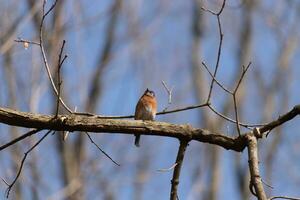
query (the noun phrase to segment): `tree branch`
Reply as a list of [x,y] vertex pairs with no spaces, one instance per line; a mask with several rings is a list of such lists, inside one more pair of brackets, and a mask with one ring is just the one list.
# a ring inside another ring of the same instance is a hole
[[90,133],[85,132],[85,133],[88,137],[91,143],[95,145],[98,150],[102,153],[114,163],[115,165],[120,166],[121,166],[121,165],[112,159],[105,151],[100,148],[98,144],[94,142],[92,138],[89,134]]
[[24,134],[19,137],[18,137],[7,143],[1,146],[0,145],[0,150],[1,152],[4,148],[5,149],[10,146],[13,145],[18,142],[30,136],[39,132],[40,131],[42,130],[40,129],[36,129],[32,130]]
[[276,120],[273,121],[267,124],[260,128],[259,127],[259,131],[261,134],[272,130],[273,129],[288,121],[292,119],[298,115],[300,114],[300,104],[299,104],[295,106],[294,107],[292,110],[285,114],[281,116]]
[[6,198],[8,198],[11,190],[14,185],[18,179],[21,173],[26,159],[29,153],[36,147],[48,136],[51,131],[52,133],[52,130],[50,130],[39,140],[29,149],[25,152],[22,160],[19,169],[15,178],[12,182],[13,183],[9,184],[5,181],[3,180],[8,186],[7,190],[6,191]]
[[300,198],[293,197],[281,196],[275,196],[268,199],[270,200],[277,199],[281,199],[294,200],[300,200]]
[[0,122],[9,125],[40,129],[48,129],[58,131],[75,131],[115,133],[130,134],[153,135],[176,138],[180,139],[193,140],[206,143],[215,144],[224,148],[241,152],[246,146],[246,142],[244,137],[231,137],[217,133],[211,132],[207,130],[198,128],[194,128],[189,125],[179,125],[162,122],[152,121],[131,120],[109,119],[104,119],[86,116],[70,115],[58,115],[56,119],[54,115],[45,115],[30,113],[16,111],[5,108],[0,108]]
[[[56,118],[51,115],[45,115],[30,113],[15,111],[11,109],[0,107],[0,122],[6,124],[16,126],[39,129],[47,129],[59,131],[75,131],[98,132],[112,133],[135,134],[164,136],[182,139],[196,140],[196,141],[218,145],[224,148],[240,152],[246,147],[246,135],[254,135],[250,132],[237,137],[230,137],[222,134],[210,132],[209,130],[194,128],[188,125],[178,125],[161,122],[157,122],[133,120],[107,119],[97,118],[99,117],[76,115],[73,114],[69,115],[60,115]],[[292,119],[300,113],[300,105],[296,105],[292,110],[275,120],[257,129],[258,134],[256,136],[257,138],[261,138],[263,133],[267,132],[280,125]],[[20,138],[19,141],[24,138]]]
[[67,57],[66,54],[62,60],[62,55],[64,48],[65,44],[65,40],[63,40],[63,41],[58,58],[57,71],[57,88],[58,92],[57,96],[56,109],[55,116],[57,116],[59,112],[60,99],[61,93],[61,86],[62,82],[61,77],[61,68],[63,63]]
[[[217,17],[218,26],[219,34],[219,43],[217,55],[217,58],[214,70],[213,77],[216,77],[219,66],[220,59],[221,55],[223,39],[223,35],[221,23],[220,18],[220,16],[223,11],[225,6],[226,0],[223,0],[222,6],[221,7],[218,13],[215,13],[209,10],[202,8],[205,11],[207,11],[211,13]],[[214,78],[213,78],[210,85],[209,93],[207,99],[207,104],[208,102],[209,104],[212,93],[215,80]]]
[[53,10],[56,5],[58,0],[55,0],[55,1],[52,5],[47,12],[45,12],[46,0],[44,0],[43,3],[42,14],[42,18],[39,29],[39,43],[40,49],[42,56],[45,68],[53,90],[55,94],[58,98],[65,109],[70,113],[72,113],[72,111],[66,104],[60,96],[59,98],[59,93],[55,85],[53,78],[51,74],[49,65],[47,59],[46,53],[44,48],[43,31],[43,27],[46,16]]
[[[251,178],[249,187],[252,194],[256,196],[259,200],[267,200],[267,197],[264,190],[262,181],[260,176],[258,162],[259,164],[258,156],[257,139],[255,135],[250,135],[250,134],[246,136],[247,140],[248,151],[249,165],[249,169]],[[252,188],[253,188],[254,186],[255,192],[254,192]]]
[[179,182],[179,179],[181,168],[183,161],[187,145],[188,145],[188,141],[184,140],[181,140],[177,155],[176,161],[177,165],[176,165],[173,173],[173,177],[171,181],[171,187],[170,200],[177,200],[178,198],[178,194],[177,194]]

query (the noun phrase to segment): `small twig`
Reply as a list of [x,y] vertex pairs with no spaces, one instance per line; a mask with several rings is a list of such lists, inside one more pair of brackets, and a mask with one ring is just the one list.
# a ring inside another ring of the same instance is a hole
[[266,133],[266,138],[267,138],[269,134],[270,134],[272,130],[268,130]]
[[57,117],[58,116],[60,100],[61,92],[61,86],[62,82],[61,77],[61,68],[63,63],[66,58],[66,54],[63,59],[62,61],[62,58],[61,60],[63,51],[65,44],[65,40],[63,40],[63,41],[58,58],[57,73],[57,77],[58,81],[57,79],[58,84],[57,82],[58,88],[57,87],[58,91],[56,107],[56,112],[55,117]]
[[68,55],[64,55],[64,57],[61,62],[60,65],[62,66],[64,62],[68,57]]
[[35,41],[26,40],[21,38],[17,38],[19,39],[14,40],[15,42],[22,43],[26,43],[34,45],[38,45],[39,47],[40,43],[38,42],[33,42]]
[[212,79],[214,79],[214,80],[217,84],[218,85],[226,92],[232,95],[233,92],[228,89],[214,77],[212,73],[209,69],[205,63],[206,62],[202,62],[202,64],[205,68],[207,72],[208,72]]
[[237,106],[236,93],[233,93],[233,97],[234,107],[235,117],[236,125],[239,136],[241,136],[241,133],[239,119],[238,110]]
[[118,166],[122,166],[120,164],[115,161],[103,150],[99,147],[100,146],[96,144],[88,133],[89,132],[85,132],[85,133],[88,137],[91,143],[95,145],[97,148],[99,150],[108,158],[115,164]]
[[[94,117],[102,119],[123,119],[134,118],[134,115],[128,115],[112,116],[96,115],[92,113],[84,112],[73,112],[73,114],[78,115],[80,115]],[[173,109],[175,110],[163,111],[159,112],[155,115],[161,115],[173,113],[189,110],[199,108],[208,106],[208,104],[206,103],[202,104],[201,104],[189,106],[181,108]]]
[[28,154],[44,140],[52,130],[49,130],[44,136],[29,149],[25,152],[22,160],[19,169],[15,178],[12,182],[11,184],[7,184],[7,182],[2,179],[8,186],[7,190],[6,191],[6,198],[10,197],[9,196],[9,194],[12,188],[18,179],[22,171],[23,167],[24,164]]
[[[221,117],[230,122],[235,123],[237,122],[235,120],[228,117],[217,111],[213,106],[209,104],[208,106],[210,109],[212,111],[217,115]],[[248,124],[239,122],[239,125],[244,126],[242,127],[248,128],[248,129],[252,127],[258,127],[267,125],[265,124]]]
[[39,132],[40,131],[42,130],[40,129],[36,129],[32,130],[24,134],[19,137],[16,138],[9,142],[5,144],[0,147],[0,151],[3,151],[1,150],[5,149],[10,146],[26,138],[27,137],[28,137]]
[[281,199],[294,200],[300,200],[300,198],[296,197],[292,197],[282,196],[275,196],[268,199],[270,200],[277,199]]
[[251,63],[250,61],[246,68],[243,66],[242,66],[243,68],[241,76],[239,79],[237,84],[232,94],[233,98],[234,105],[235,117],[237,130],[239,135],[241,135],[239,119],[237,104],[237,102],[236,95],[240,85],[245,75],[251,64]]
[[202,104],[201,104],[189,106],[185,107],[172,110],[166,111],[162,111],[157,113],[156,115],[161,115],[173,113],[178,112],[189,110],[199,108],[208,106],[208,104],[206,103]]
[[274,187],[267,183],[262,179],[261,179],[263,184],[272,189],[274,189]]
[[178,163],[174,163],[171,167],[164,169],[159,169],[156,171],[162,172],[166,172],[171,170],[175,167],[176,167]]
[[202,10],[210,13],[214,15],[219,16],[222,12],[225,6],[225,1],[227,0],[224,0],[222,4],[221,9],[220,8],[219,12],[215,12],[210,10],[203,7],[201,7]]
[[43,3],[43,18],[44,18],[53,10],[56,5],[58,1],[59,0],[55,0],[55,1],[46,13],[45,12],[45,7],[47,0],[44,0]]
[[178,198],[178,194],[177,194],[179,182],[180,173],[183,162],[184,157],[186,148],[188,144],[188,141],[185,140],[181,140],[177,155],[176,161],[177,165],[176,165],[173,173],[173,177],[171,181],[171,185],[170,200],[177,200]]
[[172,102],[172,92],[173,88],[169,89],[164,81],[162,81],[162,83],[168,94],[168,104],[171,104]]
[[[168,103],[169,105],[172,104],[172,92],[173,88],[169,89],[164,81],[162,81],[162,83],[168,94]],[[162,110],[165,111],[167,110],[169,106],[165,106],[167,107]]]
[[242,66],[243,68],[241,76],[239,80],[233,93],[236,93],[245,75],[252,63],[250,61],[249,63],[246,67],[245,69],[245,66]]
[[207,103],[211,102],[210,101],[215,80],[219,66],[220,59],[221,55],[223,39],[223,35],[222,28],[220,20],[220,16],[225,6],[226,0],[223,0],[223,3],[218,13],[215,13],[209,10],[202,8],[202,9],[211,13],[217,17],[218,26],[219,32],[219,42],[217,56],[217,60],[216,62],[214,71],[213,76],[214,77],[211,82],[209,92],[207,99]]

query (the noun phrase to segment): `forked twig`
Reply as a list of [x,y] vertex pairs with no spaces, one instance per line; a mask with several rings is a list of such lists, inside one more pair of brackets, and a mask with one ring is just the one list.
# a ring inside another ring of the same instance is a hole
[[232,94],[233,98],[234,105],[235,117],[236,124],[237,130],[239,135],[241,135],[239,119],[237,104],[237,102],[236,95],[240,85],[245,75],[251,64],[251,63],[250,61],[246,68],[243,65],[242,73],[240,79],[239,79],[237,84]]
[[[47,59],[46,53],[44,48],[43,33],[43,26],[47,15],[53,10],[56,5],[58,1],[59,0],[55,0],[53,4],[51,6],[48,11],[45,12],[46,0],[43,0],[42,15],[42,19],[39,28],[39,42],[36,42],[19,38],[19,39],[13,41],[18,42],[19,42],[37,45],[41,48],[40,49],[42,56],[45,68],[52,87],[51,87],[53,90],[58,99],[63,106],[69,113],[73,113],[72,111],[66,104],[60,96],[60,92],[59,89],[56,88],[53,78],[51,74],[49,65]],[[61,61],[60,59],[59,65],[61,66],[67,57],[68,56],[64,56],[64,57]],[[58,84],[59,88],[60,87],[59,85],[61,84]],[[61,51],[63,48],[62,46],[62,48]]]
[[173,88],[169,89],[171,88],[168,88],[168,87],[164,81],[162,81],[162,83],[168,94],[168,103],[171,104],[172,102],[172,92]]
[[226,92],[232,95],[232,91],[231,91],[224,86],[225,85],[221,83],[215,78],[217,77],[214,77],[214,76],[205,63],[206,62],[202,62],[202,64],[211,77],[213,79],[215,79],[214,80],[217,84],[218,86],[219,84],[219,88],[220,87]]
[[46,16],[53,10],[56,5],[58,0],[55,0],[55,1],[46,13],[45,10],[46,0],[44,0],[43,3],[42,14],[42,18],[41,23],[39,29],[39,44],[42,55],[45,68],[53,90],[55,94],[59,99],[64,108],[70,113],[73,113],[71,109],[67,106],[61,97],[59,97],[59,93],[56,87],[50,71],[49,65],[47,59],[44,47],[43,36],[43,26]]

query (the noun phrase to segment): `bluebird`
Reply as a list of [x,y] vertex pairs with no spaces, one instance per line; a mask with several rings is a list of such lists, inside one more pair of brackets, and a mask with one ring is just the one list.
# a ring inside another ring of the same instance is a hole
[[[153,121],[155,118],[157,110],[157,102],[155,97],[155,93],[147,88],[143,95],[140,98],[136,106],[135,111],[135,115],[134,119],[137,120],[148,120]],[[140,134],[135,134],[135,144],[138,148],[140,145],[139,143],[140,139]]]

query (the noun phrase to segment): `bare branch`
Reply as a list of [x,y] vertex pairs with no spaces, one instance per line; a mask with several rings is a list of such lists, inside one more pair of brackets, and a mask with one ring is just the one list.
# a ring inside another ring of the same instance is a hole
[[[6,198],[8,198],[11,190],[14,185],[18,179],[22,171],[23,167],[24,164],[27,157],[29,153],[43,141],[49,134],[50,132],[51,134],[52,130],[49,130],[40,140],[33,145],[30,149],[25,152],[22,160],[19,169],[15,178],[10,185],[9,183],[8,186],[8,187],[6,191]],[[5,183],[7,184],[6,180]]]
[[218,85],[226,92],[232,95],[233,92],[228,89],[223,85],[225,84],[220,83],[214,76],[205,63],[206,62],[202,62],[202,64],[205,68],[211,77],[213,80],[214,78],[214,80],[217,84]]
[[267,183],[262,179],[261,178],[262,183],[268,187],[272,189],[274,189],[274,187]]
[[300,198],[294,197],[280,196],[275,196],[268,199],[270,200],[277,199],[281,199],[294,200],[300,200]]
[[173,177],[171,181],[171,187],[170,200],[177,200],[178,198],[178,194],[177,194],[179,182],[180,173],[183,162],[184,157],[186,148],[188,144],[188,141],[185,140],[181,140],[177,155],[176,161],[177,165],[176,165],[173,173]]
[[[168,87],[164,81],[162,81],[162,83],[168,94],[168,104],[170,105],[172,102],[172,92],[173,88],[169,89],[171,88],[168,88]],[[165,111],[167,110],[169,106],[165,106],[167,107],[162,110]]]
[[95,145],[97,148],[99,150],[108,158],[115,164],[118,166],[120,166],[120,164],[115,161],[103,150],[99,147],[100,146],[96,144],[91,137],[86,131],[85,133],[88,137],[91,143]]
[[55,117],[57,117],[59,110],[60,99],[61,93],[61,86],[62,82],[61,77],[61,68],[63,63],[67,57],[65,55],[63,59],[62,60],[62,55],[65,44],[65,40],[64,39],[60,50],[58,62],[57,69],[57,78],[58,84],[57,82],[58,87],[58,91],[56,107]]
[[219,12],[215,12],[210,10],[203,7],[201,7],[202,10],[210,13],[214,15],[218,16],[222,13],[225,6],[225,4],[226,0],[224,0],[220,9]]
[[[85,112],[74,112],[73,114],[75,115],[88,116],[103,119],[123,119],[134,118],[134,115],[129,115],[113,116],[95,115],[96,114]],[[175,109],[174,110],[164,111],[159,112],[155,115],[161,115],[173,113],[189,110],[190,110],[194,109],[208,106],[208,104],[206,103],[202,104],[201,104],[189,106],[184,107]]]
[[246,73],[250,67],[252,63],[250,61],[249,64],[245,67],[246,66],[242,66],[243,68],[241,76],[239,79],[237,84],[233,93],[236,93],[237,92],[240,85]]
[[26,43],[34,45],[38,45],[39,47],[40,43],[38,42],[33,41],[22,39],[23,38],[19,38],[13,41],[16,41],[14,42],[22,43]]
[[171,104],[172,100],[172,92],[173,88],[169,89],[165,82],[163,80],[162,83],[168,94],[168,103]]
[[[230,122],[235,123],[236,123],[236,120],[234,120],[224,115],[216,110],[213,106],[209,104],[208,106],[210,109],[211,110],[217,115],[221,117]],[[266,124],[248,124],[239,122],[239,126],[240,125],[246,128],[257,127],[263,126]]]
[[235,117],[237,130],[239,135],[241,135],[239,119],[237,104],[236,94],[243,79],[245,75],[251,64],[251,63],[250,61],[246,68],[243,65],[243,68],[241,76],[232,94],[233,98],[234,105]]
[[[247,135],[246,139],[247,139],[248,152],[249,164],[249,169],[251,178],[249,187],[252,194],[256,196],[260,200],[267,200],[267,197],[264,190],[259,171],[258,160],[258,156],[257,139],[255,135]],[[255,192],[251,189],[254,187]]]
[[241,135],[240,126],[239,119],[238,110],[237,106],[236,93],[234,93],[233,98],[234,106],[235,118],[237,130],[239,135]]
[[162,111],[157,113],[156,115],[161,115],[173,113],[178,112],[189,110],[199,108],[208,106],[208,104],[206,103],[203,104],[195,105],[185,107],[172,110],[166,111]]
[[40,131],[42,130],[40,129],[35,129],[33,130],[32,130],[13,140],[5,144],[0,147],[0,151],[1,151],[12,145],[13,145],[18,142],[30,136],[39,132]]
[[272,130],[273,129],[288,121],[292,119],[298,115],[300,114],[300,104],[295,106],[294,107],[292,110],[285,114],[279,117],[278,119],[264,125],[263,127],[259,128],[259,130],[261,134]]
[[50,68],[47,59],[46,53],[44,48],[43,33],[43,25],[46,17],[54,8],[58,0],[55,0],[55,1],[47,12],[45,14],[45,10],[46,0],[43,1],[43,6],[42,11],[43,9],[43,15],[39,29],[39,44],[41,52],[43,59],[44,65],[46,69],[47,73],[49,79],[53,90],[55,94],[60,101],[64,108],[70,113],[72,113],[72,111],[65,103],[59,95],[59,93],[56,87],[50,71]]
[[[220,20],[220,16],[225,6],[226,0],[223,0],[223,3],[219,12],[217,13],[215,13],[209,10],[204,9],[204,10],[209,12],[216,16],[217,18],[219,33],[219,44],[218,48],[217,57],[216,63],[213,75],[213,77],[216,77],[219,65],[221,54],[222,49],[223,35],[222,28]],[[210,101],[211,96],[215,80],[215,78],[213,78],[210,85],[209,93],[207,99],[207,103],[211,102]]]

